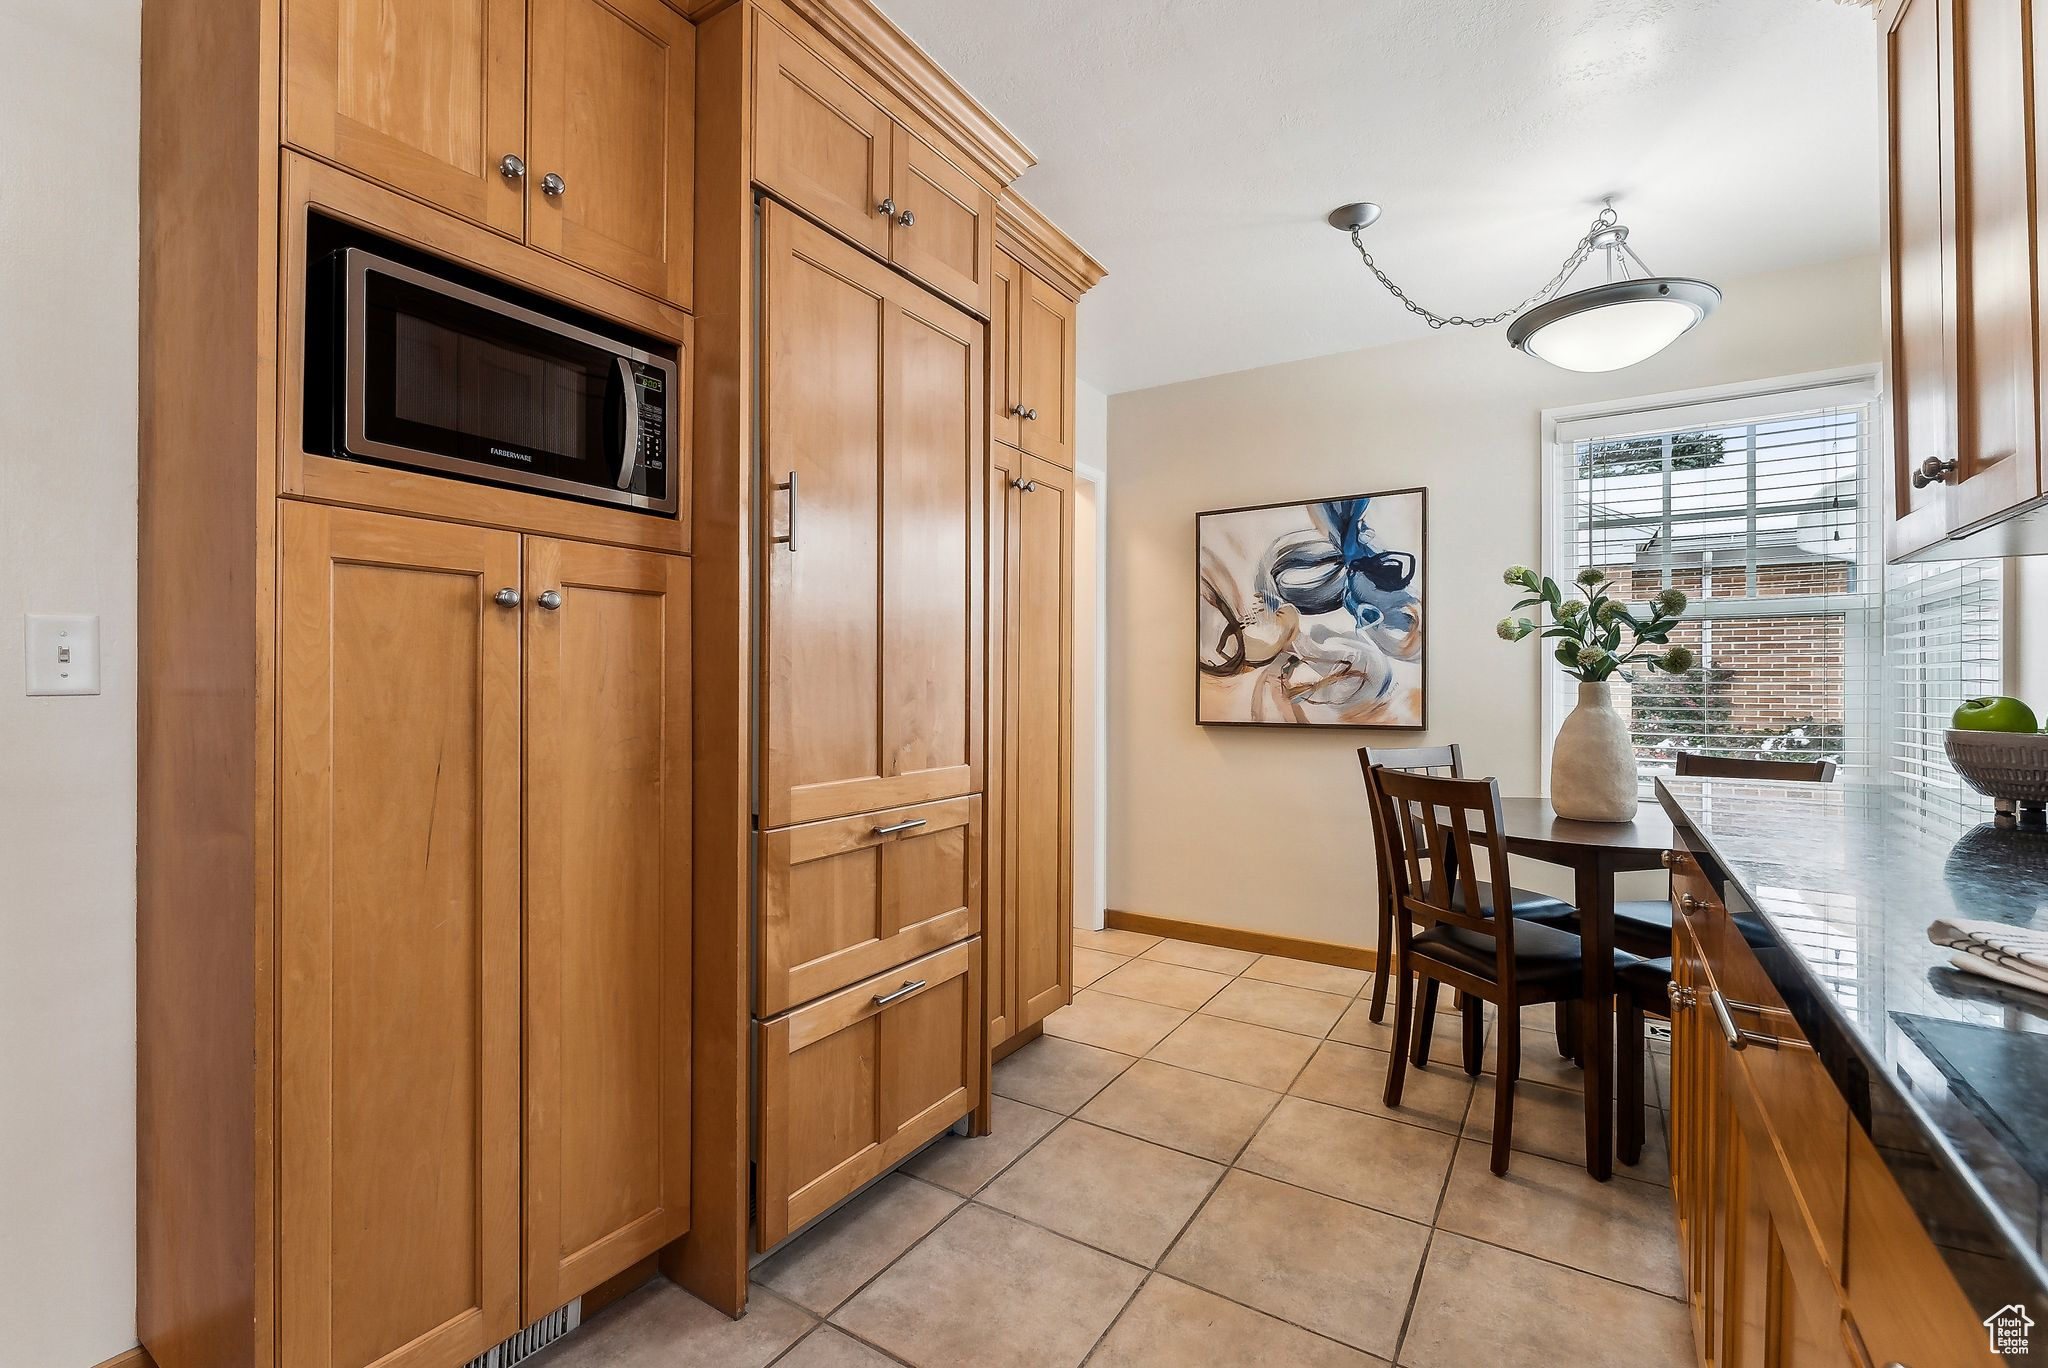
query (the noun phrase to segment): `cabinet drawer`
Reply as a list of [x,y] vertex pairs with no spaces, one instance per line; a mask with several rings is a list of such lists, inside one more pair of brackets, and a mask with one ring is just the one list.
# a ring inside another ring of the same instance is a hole
[[976,1103],[983,1036],[980,968],[981,946],[978,938],[939,951],[758,1026],[757,1244],[766,1250],[969,1113]]
[[981,798],[971,796],[765,832],[762,837],[757,1001],[760,1014],[769,1016],[975,934],[981,925]]
[[1743,1040],[1733,1054],[1749,1084],[1809,1224],[1813,1243],[1837,1275],[1842,1266],[1846,1178],[1845,1144],[1849,1118],[1842,1094],[1792,1017],[1724,903],[1690,858],[1673,864],[1674,927],[1695,945],[1705,974],[1692,1010],[1703,1013],[1702,1030],[1722,1031],[1709,995],[1718,992]]

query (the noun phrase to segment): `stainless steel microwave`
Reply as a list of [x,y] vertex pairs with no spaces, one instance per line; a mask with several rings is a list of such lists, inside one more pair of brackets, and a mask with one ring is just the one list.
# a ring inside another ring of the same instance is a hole
[[328,408],[324,424],[336,456],[417,469],[653,512],[673,513],[679,501],[672,451],[678,428],[678,360],[539,311],[517,300],[509,286],[504,296],[356,246],[327,255],[331,335],[322,349],[335,371],[329,383],[308,387]]

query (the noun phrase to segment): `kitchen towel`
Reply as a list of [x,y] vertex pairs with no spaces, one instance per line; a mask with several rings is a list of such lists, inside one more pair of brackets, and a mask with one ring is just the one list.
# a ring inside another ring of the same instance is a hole
[[2048,931],[1984,920],[1938,919],[1928,929],[1929,940],[1953,952],[1952,963],[1958,968],[2011,985],[2048,993]]

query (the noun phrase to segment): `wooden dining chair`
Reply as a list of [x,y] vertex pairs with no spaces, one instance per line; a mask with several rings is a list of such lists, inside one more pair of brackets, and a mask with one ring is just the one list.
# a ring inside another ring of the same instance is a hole
[[[1375,803],[1371,808],[1378,878],[1376,944],[1376,967],[1369,1010],[1371,1022],[1380,1023],[1384,1019],[1393,943],[1392,927],[1395,914],[1389,847],[1380,830],[1381,813]],[[1358,748],[1358,759],[1369,786],[1373,767],[1406,773],[1463,778],[1461,747],[1454,743],[1448,745],[1406,748],[1369,746]],[[1550,895],[1516,887],[1510,894],[1514,915],[1525,919],[1556,922],[1568,921],[1575,912],[1569,903]],[[1567,1021],[1561,1018],[1557,1038],[1569,1054],[1573,1038]],[[1453,897],[1458,897],[1456,871],[1451,871]]]
[[[1497,1055],[1491,1166],[1495,1175],[1507,1172],[1511,1147],[1513,1103],[1520,1064],[1520,1010],[1540,1003],[1577,1003],[1584,1012],[1582,946],[1578,936],[1559,927],[1495,912],[1510,905],[1511,893],[1499,790],[1496,780],[1437,777],[1374,766],[1367,769],[1366,779],[1390,853],[1393,881],[1396,988],[1394,1048],[1388,1066],[1385,1103],[1399,1107],[1412,1040],[1416,1065],[1427,1064],[1436,984],[1445,984],[1463,993],[1472,1010],[1466,1019],[1465,1071],[1476,1076],[1481,1068],[1473,1028],[1482,1001],[1496,1007]],[[1453,898],[1454,872],[1464,870],[1464,900]]]
[[1757,758],[1727,758],[1679,751],[1675,756],[1678,777],[1712,777],[1815,782],[1833,782],[1838,762],[1830,758],[1811,760],[1780,760]]

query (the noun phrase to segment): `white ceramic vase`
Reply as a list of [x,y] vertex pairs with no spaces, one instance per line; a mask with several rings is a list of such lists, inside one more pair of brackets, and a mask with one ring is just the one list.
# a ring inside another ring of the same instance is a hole
[[1629,720],[1630,690],[1626,681],[1579,682],[1577,705],[1561,726],[1553,747],[1549,800],[1559,816],[1577,820],[1618,823],[1632,821],[1638,806],[1638,781]]

